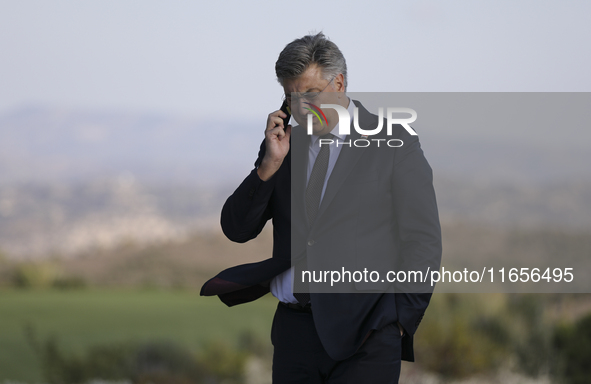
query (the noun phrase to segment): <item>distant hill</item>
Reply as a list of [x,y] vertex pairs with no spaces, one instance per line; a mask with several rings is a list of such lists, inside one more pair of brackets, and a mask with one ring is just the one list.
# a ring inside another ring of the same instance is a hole
[[[74,255],[94,249],[109,249],[128,242],[147,244],[183,239],[195,231],[218,230],[219,214],[223,202],[252,168],[263,135],[264,121],[202,121],[153,114],[121,111],[90,111],[29,106],[0,115],[0,248],[11,257],[63,255]],[[451,129],[442,131],[419,125],[422,145],[434,171],[441,221],[447,223],[473,222],[506,227],[559,228],[566,230],[587,230],[591,228],[591,174],[588,170],[589,142],[572,137],[563,142],[554,142],[545,136],[530,141],[524,140],[505,140],[503,146],[499,145],[503,132],[471,134]]]
[[199,121],[160,115],[112,111],[108,112],[59,109],[40,107],[25,107],[0,116],[0,184],[19,182],[51,182],[89,180],[99,177],[114,177],[126,171],[143,180],[166,182],[172,181],[199,184],[216,183],[244,173],[254,162],[264,127],[242,125],[237,122],[219,120]]
[[[0,116],[0,184],[28,182],[86,181],[100,177],[116,177],[123,173],[132,173],[137,180],[155,182],[177,182],[202,185],[228,182],[235,185],[251,169],[262,140],[266,116],[262,116],[260,121],[232,121],[225,119],[198,120],[146,113],[119,111],[92,111],[29,106],[13,110]],[[486,116],[490,111],[481,111],[486,118],[478,116],[480,127],[471,127],[469,118],[456,117],[458,110],[423,113],[414,125],[417,130],[427,157],[437,175],[452,175],[457,179],[484,182],[536,183],[541,182],[591,182],[591,172],[587,166],[591,161],[591,132],[588,119],[582,126],[564,126],[552,124],[514,127],[503,115]],[[562,110],[541,112],[534,109],[538,114],[555,112],[550,116],[556,120]],[[491,130],[482,120],[493,122]]]

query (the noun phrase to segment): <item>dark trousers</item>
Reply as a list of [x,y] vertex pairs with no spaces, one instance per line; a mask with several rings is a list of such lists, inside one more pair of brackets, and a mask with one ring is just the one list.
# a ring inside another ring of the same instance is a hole
[[373,331],[354,355],[345,360],[336,361],[329,357],[321,343],[314,325],[312,314],[279,304],[274,317],[271,335],[272,342],[274,346],[273,365],[273,384],[296,383],[306,383],[310,384],[323,383],[361,383],[384,384],[398,383],[401,364],[401,338],[399,330],[396,324],[390,324],[379,330]]

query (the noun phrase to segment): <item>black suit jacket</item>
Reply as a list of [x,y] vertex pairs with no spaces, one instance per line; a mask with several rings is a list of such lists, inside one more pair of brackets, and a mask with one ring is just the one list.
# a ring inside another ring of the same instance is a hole
[[[227,237],[233,241],[244,242],[256,237],[269,219],[273,220],[273,254],[270,260],[228,268],[204,284],[201,295],[217,295],[229,306],[251,301],[269,292],[269,280],[291,267],[291,256],[296,260],[306,257],[309,269],[321,270],[325,267],[323,254],[336,253],[351,265],[370,269],[388,259],[390,270],[439,268],[441,253],[441,237],[431,169],[423,155],[417,136],[412,136],[401,126],[394,126],[392,136],[386,136],[385,122],[382,132],[370,139],[400,139],[405,143],[399,148],[389,148],[382,140],[380,148],[372,145],[366,149],[344,146],[330,177],[317,217],[312,227],[308,226],[303,206],[306,172],[306,162],[294,159],[307,159],[309,138],[302,127],[293,127],[290,152],[275,175],[266,182],[261,181],[255,171],[265,154],[265,146],[263,141],[254,169],[226,202],[222,211],[222,228]],[[431,293],[383,293],[375,284],[360,282],[348,290],[356,293],[310,293],[314,320],[320,338],[328,354],[337,361],[353,355],[371,331],[397,321],[403,325],[406,334],[402,340],[402,359],[414,361],[412,339],[430,299]],[[369,129],[377,127],[378,117],[369,113],[360,103],[354,102],[359,109],[360,125]],[[358,140],[361,136],[352,128],[347,140]]]

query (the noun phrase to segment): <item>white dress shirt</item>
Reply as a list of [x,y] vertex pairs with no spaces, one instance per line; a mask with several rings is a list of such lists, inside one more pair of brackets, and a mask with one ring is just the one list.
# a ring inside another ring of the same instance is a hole
[[[291,268],[273,278],[270,285],[271,293],[281,301],[287,303],[298,303],[293,294],[293,281],[294,267]],[[321,199],[323,198],[327,185],[328,181],[336,163],[343,145],[337,145],[337,141],[340,143],[346,139],[346,135],[339,134],[339,126],[338,122],[330,133],[335,136],[333,143],[329,144],[330,149],[329,162],[322,192]],[[312,135],[310,140],[307,173],[307,180],[309,180],[316,158],[321,149],[318,141],[320,137],[316,135]],[[348,110],[352,124],[355,106],[353,102],[349,99]]]

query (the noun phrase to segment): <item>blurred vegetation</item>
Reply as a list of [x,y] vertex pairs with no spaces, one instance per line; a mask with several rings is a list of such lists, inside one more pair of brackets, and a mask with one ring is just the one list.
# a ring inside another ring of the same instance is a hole
[[[267,297],[245,306],[227,308],[214,299],[197,299],[197,292],[176,290],[112,291],[88,289],[83,291],[29,290],[0,291],[0,308],[8,310],[0,317],[0,344],[7,347],[0,351],[0,371],[3,375],[12,369],[13,374],[1,378],[26,382],[67,383],[82,383],[97,378],[114,381],[128,380],[134,383],[261,383],[248,378],[249,364],[256,357],[270,368],[272,349],[268,336],[276,300]],[[591,300],[590,295],[464,294],[435,294],[415,337],[417,363],[412,365],[426,372],[433,372],[440,380],[448,381],[487,377],[494,377],[498,372],[510,370],[533,380],[551,377],[553,382],[576,384],[590,382],[591,340],[591,315],[569,319],[570,308],[588,306]],[[20,375],[13,369],[20,365]],[[22,332],[24,324],[31,324]],[[37,370],[36,376],[28,375]]]
[[[571,381],[575,371],[579,374],[584,371],[589,375],[591,364],[591,315],[572,325],[562,325],[555,330],[554,308],[561,308],[562,301],[567,295],[514,294],[435,294],[415,337],[417,364],[429,371],[440,374],[444,379],[462,379],[477,375],[492,375],[500,369],[510,370],[532,378],[552,376],[556,379],[567,378],[566,383],[591,383],[591,375],[580,381]],[[591,298],[587,295],[571,295],[570,298],[588,305]]]
[[[202,372],[213,377],[236,381],[247,372],[254,356],[265,364],[270,360],[271,346],[268,337],[276,304],[275,298],[267,297],[250,304],[229,309],[215,298],[200,298],[197,291],[152,289],[132,290],[113,290],[89,288],[84,290],[26,289],[0,290],[0,384],[4,380],[16,380],[23,383],[49,382],[47,367],[53,367],[62,378],[79,371],[85,372],[99,369],[95,364],[114,356],[122,360],[135,358],[150,345],[157,345],[158,349],[175,356],[191,355],[191,361],[202,367]],[[30,332],[26,335],[22,330],[28,323],[38,336],[36,344],[31,342]],[[168,350],[162,344],[173,345]],[[31,348],[32,344],[42,347]]]
[[220,270],[236,264],[260,261],[261,255],[270,254],[272,250],[272,231],[266,228],[257,239],[246,244],[239,244],[228,241],[222,233],[209,234],[197,233],[183,241],[143,245],[128,241],[113,249],[95,247],[80,254],[65,257],[58,254],[30,255],[26,261],[14,255],[4,254],[0,251],[0,287],[35,288],[57,287],[66,288],[77,288],[81,286],[104,287],[132,287],[184,289],[188,288],[199,289],[204,282]]
[[[115,343],[90,346],[84,353],[79,354],[64,352],[55,336],[40,341],[33,327],[29,325],[24,329],[29,343],[36,353],[42,366],[43,378],[48,384],[65,384],[86,383],[96,379],[115,381],[129,380],[134,383],[173,384],[215,384],[219,383],[232,384],[241,384],[245,382],[245,368],[247,360],[253,351],[241,347],[235,348],[222,341],[210,341],[204,344],[198,354],[192,353],[189,349],[170,341],[155,341],[139,343]],[[253,335],[247,331],[247,337],[252,339]]]
[[4,262],[3,273],[0,274],[0,284],[6,286],[27,289],[42,289],[47,288],[70,289],[78,289],[87,287],[87,282],[83,277],[79,276],[65,274],[59,262],[48,260],[41,260],[37,261],[11,262],[13,263]]
[[589,314],[573,323],[562,323],[557,326],[553,339],[553,344],[555,352],[555,358],[553,366],[555,377],[562,379],[565,383],[572,384],[586,384],[591,383],[591,314]]
[[[0,380],[18,380],[22,382],[73,383],[98,378],[116,380],[125,378],[135,383],[248,383],[248,370],[254,357],[264,362],[265,367],[270,367],[272,348],[268,337],[276,301],[270,295],[247,305],[227,308],[215,298],[199,298],[197,289],[206,278],[224,267],[260,259],[260,255],[269,253],[270,236],[255,244],[233,245],[222,237],[198,235],[183,243],[157,245],[145,247],[130,242],[115,250],[96,250],[72,259],[49,257],[38,260],[21,261],[0,252],[0,299]],[[493,376],[502,371],[517,372],[531,381],[562,382],[566,384],[591,383],[591,295],[559,294],[435,294],[415,337],[416,363],[411,367],[434,374],[441,381],[466,380]],[[479,265],[483,257],[497,260],[502,266],[511,259],[518,263],[529,263],[537,258],[552,260],[559,254],[564,262],[587,260],[591,245],[589,236],[547,231],[492,231],[460,226],[454,229],[448,226],[445,231],[447,252],[463,263]],[[24,324],[32,324],[42,337],[34,338],[31,326],[27,332],[29,343],[22,331]],[[580,270],[577,276],[585,277],[586,270]]]
[[436,372],[446,378],[461,378],[476,374],[489,372],[495,369],[502,363],[507,351],[506,341],[508,338],[507,331],[497,316],[488,315],[494,307],[498,307],[500,298],[491,296],[487,303],[472,295],[445,294],[435,294],[416,335],[416,353],[419,363],[430,371]]

